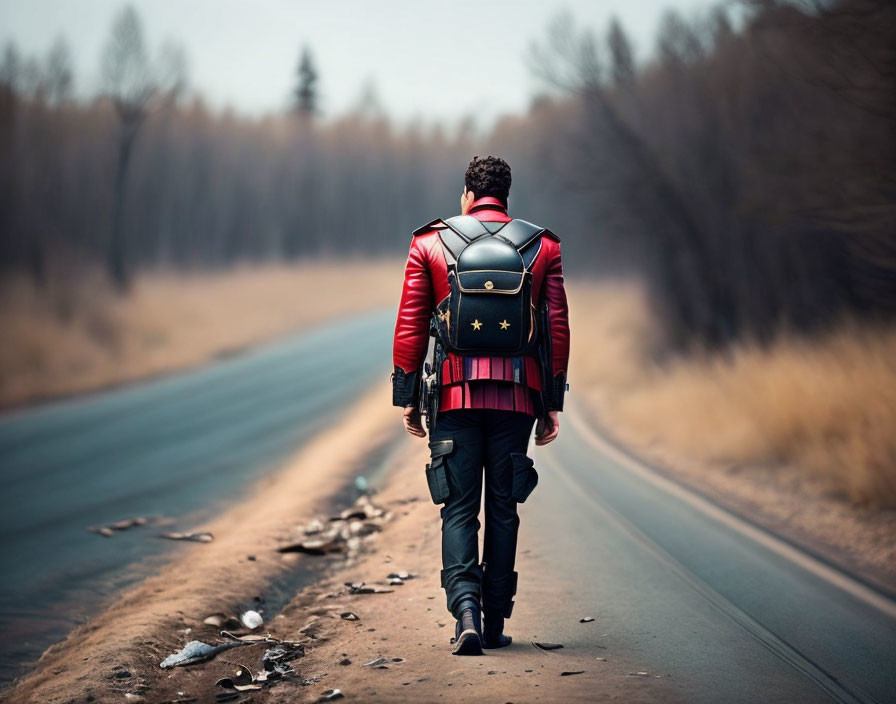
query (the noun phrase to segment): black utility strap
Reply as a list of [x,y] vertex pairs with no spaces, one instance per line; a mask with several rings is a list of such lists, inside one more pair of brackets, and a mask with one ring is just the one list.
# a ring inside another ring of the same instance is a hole
[[471,242],[482,237],[491,234],[477,218],[467,215],[461,215],[443,220],[448,229],[440,230],[439,235],[444,248],[447,262],[450,266],[454,265],[463,249]]

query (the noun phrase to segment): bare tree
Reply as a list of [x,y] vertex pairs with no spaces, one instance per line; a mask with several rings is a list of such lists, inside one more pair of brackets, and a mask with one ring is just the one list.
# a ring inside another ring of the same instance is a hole
[[184,52],[172,44],[165,44],[158,62],[152,62],[145,40],[141,21],[133,6],[127,5],[114,19],[109,39],[103,53],[101,67],[105,90],[113,102],[120,125],[114,185],[112,223],[107,258],[107,267],[114,284],[121,292],[128,288],[130,275],[127,262],[126,234],[123,227],[123,217],[128,173],[134,145],[141,127],[153,107],[168,105],[176,99],[183,87],[185,66]]
[[72,66],[71,50],[65,38],[60,36],[56,40],[50,50],[46,60],[45,77],[48,102],[52,105],[59,105],[71,99],[74,88],[74,76]]

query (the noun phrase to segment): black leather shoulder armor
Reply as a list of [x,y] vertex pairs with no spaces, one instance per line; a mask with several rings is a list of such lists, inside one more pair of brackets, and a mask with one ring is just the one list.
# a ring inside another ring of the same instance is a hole
[[412,232],[412,236],[415,237],[424,234],[433,230],[439,230],[447,227],[441,218],[437,218],[416,229]]

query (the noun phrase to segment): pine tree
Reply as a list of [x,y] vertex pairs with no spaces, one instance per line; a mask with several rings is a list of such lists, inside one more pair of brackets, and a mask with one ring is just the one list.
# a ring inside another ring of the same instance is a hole
[[310,49],[306,45],[302,50],[296,72],[297,80],[294,92],[295,104],[295,109],[302,117],[312,117],[318,113],[318,72]]

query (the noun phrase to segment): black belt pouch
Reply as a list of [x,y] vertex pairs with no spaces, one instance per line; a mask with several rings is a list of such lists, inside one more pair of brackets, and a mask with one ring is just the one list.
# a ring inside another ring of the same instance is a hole
[[538,482],[538,475],[534,465],[534,461],[525,454],[517,453],[511,453],[511,458],[513,466],[512,498],[519,503],[523,503],[535,488]]
[[431,441],[429,445],[431,450],[431,463],[426,465],[426,476],[431,498],[435,504],[445,503],[449,496],[449,489],[447,478],[445,460],[454,450],[454,439],[448,439]]

